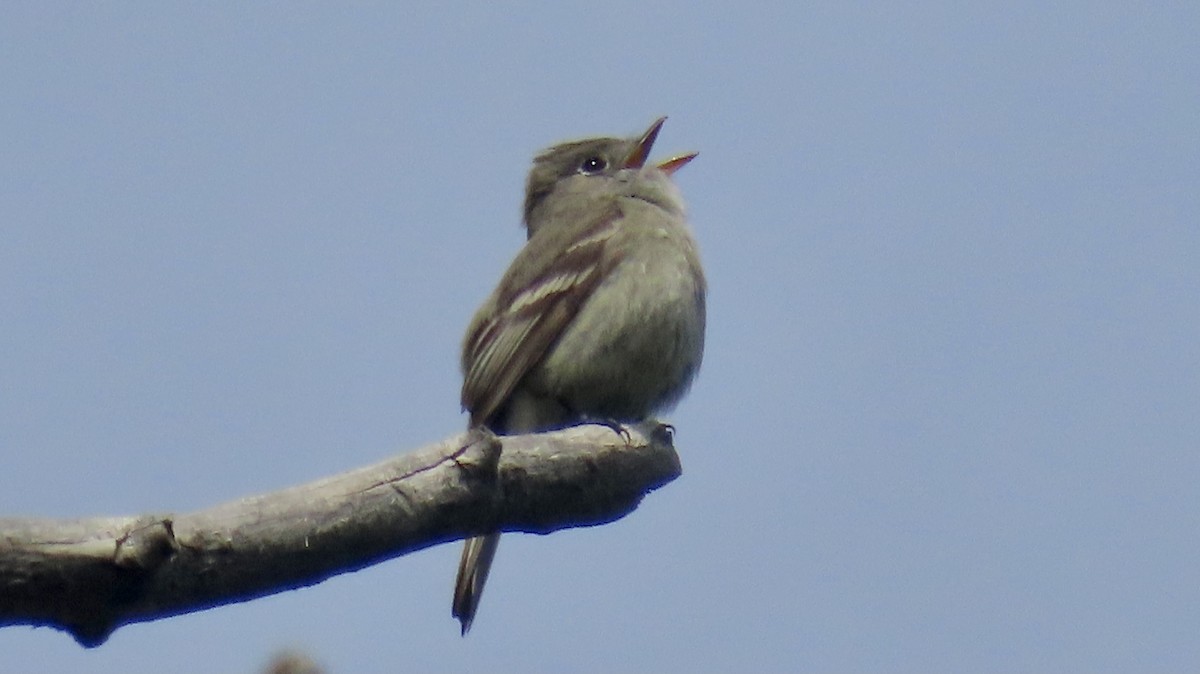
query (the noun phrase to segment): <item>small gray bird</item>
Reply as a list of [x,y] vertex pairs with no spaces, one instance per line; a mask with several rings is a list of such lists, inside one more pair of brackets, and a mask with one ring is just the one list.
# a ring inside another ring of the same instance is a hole
[[[600,138],[562,143],[536,156],[527,183],[523,217],[529,239],[468,326],[462,351],[462,406],[470,413],[470,427],[483,426],[500,435],[539,432],[586,422],[637,422],[671,406],[686,392],[701,363],[704,339],[706,284],[681,197],[669,176],[696,156],[693,152],[649,167],[644,165],[665,118],[634,139]],[[500,536],[498,532],[468,539],[460,562],[452,608],[465,636],[472,624]]]

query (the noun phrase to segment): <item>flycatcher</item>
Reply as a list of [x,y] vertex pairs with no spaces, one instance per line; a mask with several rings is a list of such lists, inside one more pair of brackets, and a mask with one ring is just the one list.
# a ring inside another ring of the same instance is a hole
[[[587,422],[637,422],[672,406],[687,391],[701,363],[704,342],[706,284],[680,193],[670,175],[697,156],[689,153],[648,167],[645,162],[666,117],[635,138],[596,138],[558,144],[537,155],[527,179],[523,218],[529,240],[469,324],[462,349],[462,405],[470,414],[470,427],[483,426],[500,435],[539,432]],[[500,536],[499,532],[467,539],[459,567],[452,609],[465,634],[472,624]]]

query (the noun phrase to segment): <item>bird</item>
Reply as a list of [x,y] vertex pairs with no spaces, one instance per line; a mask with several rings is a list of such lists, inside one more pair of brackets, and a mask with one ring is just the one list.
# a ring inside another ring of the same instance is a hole
[[[690,387],[700,367],[704,345],[707,285],[681,194],[671,176],[698,155],[690,152],[649,166],[646,160],[667,117],[660,117],[644,132],[631,138],[602,137],[558,143],[536,155],[526,183],[522,217],[528,238],[495,288],[472,317],[462,343],[462,406],[469,414],[469,428],[485,428],[500,436],[540,432],[591,422],[616,425],[641,421],[674,406]],[[458,571],[451,610],[465,636],[472,625],[501,534],[494,532],[466,539]]]

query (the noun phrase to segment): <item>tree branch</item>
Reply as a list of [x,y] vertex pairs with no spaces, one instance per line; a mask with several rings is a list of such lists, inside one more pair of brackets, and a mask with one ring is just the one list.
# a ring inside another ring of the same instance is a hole
[[83,646],[99,646],[118,627],[250,599],[307,585],[440,543],[496,530],[540,533],[613,521],[633,511],[644,495],[679,476],[680,467],[668,427],[652,422],[618,432],[603,426],[581,426],[551,433],[499,438],[484,431],[472,431],[368,467],[264,495],[245,498],[194,513],[61,520],[41,519],[0,519],[0,626],[35,625],[65,629]]

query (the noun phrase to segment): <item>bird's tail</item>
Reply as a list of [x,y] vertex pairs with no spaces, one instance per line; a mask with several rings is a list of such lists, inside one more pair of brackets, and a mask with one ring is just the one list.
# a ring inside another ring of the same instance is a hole
[[465,636],[469,629],[475,616],[488,574],[497,549],[500,537],[499,532],[481,536],[473,537],[466,540],[459,567],[452,606],[452,615],[461,621],[461,633]]

